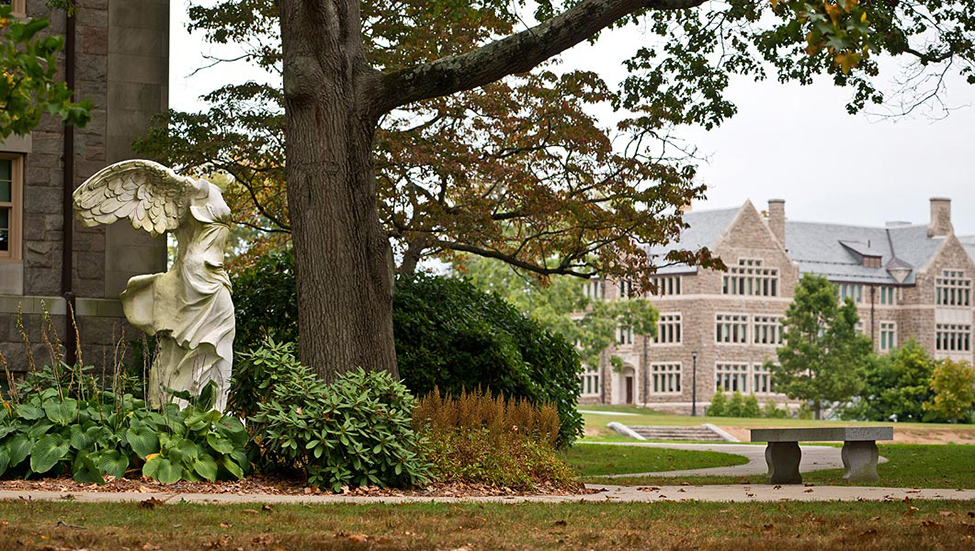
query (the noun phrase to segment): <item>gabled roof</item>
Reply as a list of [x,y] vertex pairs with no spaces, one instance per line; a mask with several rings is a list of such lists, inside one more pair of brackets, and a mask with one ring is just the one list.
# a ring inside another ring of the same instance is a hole
[[[737,216],[742,207],[725,209],[684,213],[683,219],[689,226],[681,234],[678,240],[665,246],[655,246],[648,249],[648,254],[653,255],[655,264],[660,264],[664,262],[662,257],[672,250],[698,250],[705,247],[713,250],[716,243],[721,238]],[[658,270],[658,274],[668,274],[696,272],[696,268],[681,264],[663,267]]]
[[[875,284],[914,284],[917,271],[928,265],[944,241],[945,237],[927,237],[928,226],[903,224],[884,228],[813,222],[787,221],[785,225],[786,241],[785,246],[790,258],[798,263],[801,273],[817,273],[835,281]],[[668,251],[678,249],[695,250],[704,247],[712,249],[728,230],[744,207],[726,209],[689,212],[683,217],[690,227],[683,231],[678,241],[665,246],[655,246],[647,252],[655,257],[655,262],[659,264]],[[662,267],[658,273],[669,274],[695,272],[696,268],[683,265]],[[975,261],[975,236],[958,238],[966,250]],[[882,268],[864,267],[862,256],[880,256]]]

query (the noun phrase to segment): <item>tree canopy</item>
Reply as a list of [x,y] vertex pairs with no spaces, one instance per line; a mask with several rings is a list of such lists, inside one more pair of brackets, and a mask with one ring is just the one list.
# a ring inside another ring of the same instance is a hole
[[811,402],[818,420],[824,407],[837,402],[846,402],[861,391],[866,367],[875,360],[872,339],[856,330],[859,319],[856,305],[848,298],[840,305],[835,285],[822,276],[805,274],[795,288],[794,301],[790,304],[783,322],[785,344],[777,350],[778,364],[768,363],[774,388],[792,398]]
[[892,420],[920,422],[930,420],[931,415],[926,415],[922,404],[934,398],[931,388],[931,378],[936,362],[919,343],[912,339],[866,366],[864,387],[857,404],[844,413],[844,415],[872,421],[888,421]]
[[574,343],[583,363],[594,367],[599,365],[600,355],[615,342],[621,329],[639,335],[656,336],[659,313],[647,299],[636,297],[615,301],[593,300],[587,297],[583,289],[587,282],[569,276],[553,276],[548,285],[542,285],[529,275],[497,260],[481,257],[458,258],[455,270],[481,290],[498,294],[523,313],[529,315],[553,333],[560,334],[570,343]]
[[[291,230],[298,261],[299,324],[317,338],[303,342],[302,357],[327,377],[354,364],[396,371],[391,319],[393,246],[401,259],[411,259],[410,249],[445,253],[465,251],[503,259],[544,276],[559,273],[625,275],[647,284],[654,265],[669,262],[710,263],[707,251],[683,251],[661,259],[644,256],[639,245],[665,242],[680,231],[681,217],[673,208],[704,192],[693,180],[693,167],[673,146],[673,130],[687,123],[713,127],[735,113],[725,94],[732,74],[808,83],[821,73],[852,89],[851,113],[886,98],[874,83],[880,75],[879,55],[904,56],[917,62],[908,77],[923,88],[951,69],[972,77],[975,16],[971,1],[743,0],[577,0],[536,2],[532,18],[523,2],[386,0],[219,0],[212,5],[191,7],[192,28],[202,30],[212,42],[244,44],[243,58],[281,75],[282,88],[254,83],[214,91],[214,112],[172,116],[172,163],[225,169],[246,185],[244,193],[255,201],[253,225],[273,223]],[[616,91],[580,73],[556,74],[547,63],[565,50],[604,31],[635,22],[646,26],[648,38],[625,63],[630,74]],[[578,106],[602,100],[630,114],[615,130],[629,149],[586,129],[595,125]],[[280,202],[281,210],[259,207],[261,195]],[[282,217],[280,181],[286,182],[287,218]],[[206,156],[192,155],[180,142]]]

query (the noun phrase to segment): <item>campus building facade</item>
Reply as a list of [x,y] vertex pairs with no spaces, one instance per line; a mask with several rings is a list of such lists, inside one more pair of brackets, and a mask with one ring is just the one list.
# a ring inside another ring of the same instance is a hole
[[[836,284],[839,298],[850,298],[858,305],[861,331],[872,337],[876,351],[884,353],[913,337],[935,357],[973,361],[973,320],[972,283],[975,272],[975,237],[958,237],[953,234],[950,199],[936,198],[930,200],[931,220],[923,226],[894,221],[881,228],[786,220],[784,200],[770,200],[766,213],[760,213],[749,201],[739,208],[685,213],[689,226],[670,247],[677,249],[709,248],[728,268],[727,273],[682,265],[662,267],[656,275],[656,295],[648,297],[660,313],[657,336],[651,339],[619,329],[616,345],[605,353],[601,365],[588,367],[583,377],[582,403],[645,404],[660,410],[688,413],[695,405],[700,415],[718,388],[755,395],[760,401],[784,402],[786,397],[775,392],[764,363],[776,360],[776,348],[782,344],[782,322],[801,275],[807,272],[824,276]],[[596,300],[624,300],[633,295],[629,282],[599,280],[587,283],[586,294]],[[614,369],[607,359],[614,354],[623,360],[623,369]],[[659,247],[646,252],[661,259],[670,249]]]
[[[132,158],[131,143],[144,134],[153,116],[168,109],[169,0],[75,0],[76,15],[69,19],[63,11],[46,8],[44,0],[8,0],[15,17],[50,16],[50,32],[65,36],[66,48],[60,64],[61,74],[73,87],[76,99],[89,99],[94,105],[91,122],[84,128],[71,128],[48,115],[29,136],[13,136],[0,143],[0,349],[12,371],[23,371],[28,364],[28,351],[21,329],[28,336],[37,365],[48,363],[50,356],[40,334],[45,311],[62,341],[67,343],[73,330],[67,322],[68,311],[75,310],[85,363],[104,367],[112,364],[113,344],[119,339],[125,320],[117,297],[133,274],[166,271],[166,239],[154,239],[122,222],[109,227],[83,228],[73,218],[70,193],[95,172],[114,162]],[[141,333],[128,329],[127,338],[135,338]]]

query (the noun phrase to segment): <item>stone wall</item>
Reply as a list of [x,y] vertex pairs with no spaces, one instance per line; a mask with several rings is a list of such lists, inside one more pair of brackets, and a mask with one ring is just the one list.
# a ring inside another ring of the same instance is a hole
[[[71,184],[74,188],[108,164],[133,157],[130,147],[133,140],[143,134],[152,116],[165,110],[168,104],[168,0],[76,0],[76,98],[90,100],[94,105],[91,122],[84,128],[75,129],[74,172]],[[64,124],[47,115],[31,136],[30,149],[25,158],[23,205],[23,261],[4,264],[2,273],[7,281],[23,280],[22,286],[0,285],[0,349],[15,372],[27,369],[27,348],[17,327],[18,309],[23,309],[22,322],[39,363],[49,363],[49,354],[41,341],[40,326],[46,309],[63,341],[69,327],[66,301],[60,297],[64,237],[62,212],[64,139]],[[112,361],[113,349],[125,326],[118,295],[131,275],[166,270],[166,239],[153,239],[122,222],[109,227],[84,228],[74,220],[72,289],[77,298],[76,317],[85,362],[101,366]],[[67,25],[64,12],[47,9],[44,0],[27,0],[28,15],[50,14],[51,33],[63,34]],[[126,338],[140,338],[141,333],[126,326]]]

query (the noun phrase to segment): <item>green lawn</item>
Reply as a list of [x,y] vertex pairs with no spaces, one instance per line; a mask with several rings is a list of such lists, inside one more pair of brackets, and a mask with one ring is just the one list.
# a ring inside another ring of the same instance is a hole
[[[879,482],[859,485],[911,488],[915,487],[936,488],[975,488],[975,445],[934,445],[878,444],[879,453],[890,461],[878,465],[878,472],[881,478]],[[696,485],[703,484],[757,484],[765,482],[765,476],[727,477],[632,477],[613,479],[613,484],[634,485],[654,485],[687,483]],[[836,469],[803,473],[804,482],[825,485],[851,485],[842,480],[843,469]],[[589,479],[588,482],[605,483],[606,479]]]
[[739,465],[747,463],[747,459],[738,455],[707,451],[692,451],[630,446],[620,446],[600,445],[580,443],[563,453],[563,458],[583,476],[596,476],[600,475],[668,471]]
[[131,504],[18,501],[0,503],[0,548],[32,551],[77,549],[214,550],[466,550],[602,549],[625,550],[666,549],[705,549],[739,551],[743,549],[897,549],[909,544],[912,549],[973,549],[975,502],[753,503],[570,503],[468,504],[346,505],[275,506],[269,511],[253,505],[205,505],[181,503],[145,508]]
[[[609,422],[616,422],[629,425],[673,426],[695,426],[708,423],[718,426],[739,427],[801,427],[824,426],[891,426],[890,422],[823,421],[790,419],[742,418],[674,415],[656,412],[643,408],[631,406],[586,405],[580,409],[596,411],[635,413],[636,415],[619,416],[615,415],[584,414],[586,428],[589,433],[597,432],[597,435],[586,436],[582,441],[618,441],[625,440],[617,433],[605,427]],[[924,431],[941,431],[956,432],[970,439],[975,438],[975,424],[960,425],[956,424],[916,423],[895,423],[895,430]]]

